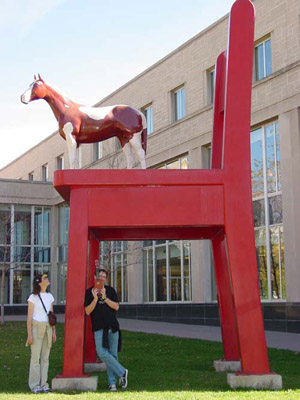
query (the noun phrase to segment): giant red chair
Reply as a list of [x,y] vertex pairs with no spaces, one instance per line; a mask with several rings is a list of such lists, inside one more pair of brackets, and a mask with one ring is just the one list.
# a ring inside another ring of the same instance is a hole
[[96,358],[90,325],[87,330],[85,343],[85,316],[83,307],[85,291],[87,286],[87,269],[91,270],[88,279],[91,286],[94,269],[94,260],[98,258],[99,241],[108,240],[201,239],[210,239],[212,244],[218,295],[220,318],[225,360],[241,361],[241,374],[270,374],[259,292],[252,208],[250,149],[250,129],[254,16],[254,8],[250,0],[237,0],[231,9],[228,47],[227,52],[220,55],[217,61],[212,150],[212,168],[207,170],[64,170],[55,172],[54,187],[70,205],[69,247],[66,298],[66,315],[62,378],[85,377],[83,367],[85,362],[94,362]]

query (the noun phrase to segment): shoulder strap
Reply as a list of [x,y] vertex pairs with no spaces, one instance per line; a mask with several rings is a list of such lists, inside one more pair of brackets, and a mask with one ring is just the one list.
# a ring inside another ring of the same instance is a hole
[[43,306],[46,313],[48,315],[46,308],[44,304],[40,295],[39,293],[38,295],[39,297]]

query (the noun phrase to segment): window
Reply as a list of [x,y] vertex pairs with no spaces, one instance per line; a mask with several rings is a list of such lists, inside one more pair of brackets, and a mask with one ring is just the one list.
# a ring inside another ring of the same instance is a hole
[[143,256],[144,282],[144,302],[177,301],[191,301],[191,288],[190,279],[191,275],[190,254],[190,241],[157,240],[159,241],[144,241]]
[[177,121],[185,117],[185,89],[186,88],[182,87],[178,89],[173,91],[174,107],[174,113],[175,121]]
[[63,170],[64,168],[64,156],[62,155],[58,157],[57,158],[57,170]]
[[115,150],[116,152],[122,149],[120,141],[116,136],[115,141]]
[[51,244],[50,239],[51,209],[47,207],[36,207],[28,205],[2,205],[0,211],[0,269],[5,263],[5,282],[4,295],[6,304],[26,304],[28,296],[32,290],[31,284],[33,275],[40,273],[51,273],[50,262],[50,250]]
[[272,73],[272,66],[271,43],[271,39],[269,38],[265,40],[256,45],[254,49],[254,80],[256,81],[262,79],[266,77]]
[[152,133],[153,131],[153,108],[152,104],[143,108],[142,111],[144,114],[146,118],[147,122],[147,133],[148,135]]
[[28,174],[28,179],[29,181],[33,181],[33,172],[32,172]]
[[48,181],[48,164],[46,164],[42,166],[42,181],[46,181],[44,182]]
[[[156,240],[158,241],[143,241],[143,259],[144,281],[144,301],[148,302],[165,301],[191,301],[190,266],[190,241]],[[185,155],[173,160],[168,161],[158,167],[160,169],[188,169],[188,157]]]
[[69,219],[70,210],[68,204],[64,204],[59,207],[58,220],[58,245],[57,249],[58,255],[58,273],[59,277],[58,282],[58,302],[62,304],[65,303],[66,297],[66,290],[67,268],[68,246]]
[[100,267],[106,270],[110,279],[111,284],[115,289],[117,293],[119,301],[124,302],[128,302],[128,241],[105,241],[100,243]]
[[262,126],[256,129],[251,132],[251,164],[252,184],[253,210],[259,283],[261,298],[269,300],[286,299],[285,276],[284,249],[281,180],[281,165],[280,146],[278,126],[278,121]]
[[188,169],[188,156],[186,155],[184,156],[180,156],[182,157],[172,160],[168,161],[158,166],[157,169]]
[[208,105],[213,104],[214,100],[215,82],[215,68],[213,67],[207,71],[207,75],[208,93]]
[[95,160],[98,160],[102,158],[103,156],[103,148],[102,144],[103,144],[102,142],[98,142],[94,144],[95,152]]

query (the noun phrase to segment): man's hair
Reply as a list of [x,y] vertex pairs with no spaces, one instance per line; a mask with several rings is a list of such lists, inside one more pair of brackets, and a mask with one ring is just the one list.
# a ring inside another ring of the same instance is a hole
[[100,272],[102,272],[106,274],[106,278],[108,275],[108,274],[106,270],[104,269],[100,269],[98,270],[98,274],[99,276]]

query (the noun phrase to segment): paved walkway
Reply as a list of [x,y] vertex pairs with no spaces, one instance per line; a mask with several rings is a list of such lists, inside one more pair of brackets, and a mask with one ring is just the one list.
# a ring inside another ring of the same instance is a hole
[[[130,319],[119,319],[121,329],[136,332],[152,333],[185,338],[199,339],[213,341],[221,341],[221,332],[219,327],[215,327],[198,325],[191,325],[161,322]],[[300,352],[300,334],[266,331],[267,346],[271,348],[286,349],[291,350],[296,352]],[[23,315],[21,316],[6,316],[6,321],[25,321],[27,317]],[[64,322],[64,314],[58,314],[58,322]]]

